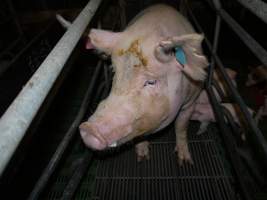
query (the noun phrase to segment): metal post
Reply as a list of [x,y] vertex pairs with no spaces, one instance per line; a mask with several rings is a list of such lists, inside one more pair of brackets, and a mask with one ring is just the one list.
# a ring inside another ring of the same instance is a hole
[[249,10],[258,17],[264,22],[267,23],[267,4],[261,0],[237,0],[237,1]]
[[[215,30],[213,44],[212,51],[216,54],[217,52],[219,36],[221,24],[221,17],[218,15],[217,14],[216,21]],[[214,58],[212,56],[211,61],[210,68],[208,72],[208,79],[207,86],[210,87],[212,83],[213,74],[215,62]]]
[[217,10],[217,11],[225,22],[229,25],[229,26],[239,37],[243,42],[253,53],[266,67],[267,65],[267,52],[256,40],[239,25],[225,10],[221,9],[219,10]]
[[94,15],[102,0],[91,0],[75,20],[71,27],[66,32],[35,73],[27,83],[17,97],[12,103],[0,120],[0,174],[2,174],[4,170],[16,149],[28,128],[53,85],[67,60],[80,38],[86,27]]
[[229,157],[233,165],[234,170],[237,176],[236,176],[241,188],[243,196],[245,200],[250,200],[251,198],[246,187],[244,179],[241,172],[242,167],[241,166],[241,161],[239,156],[237,153],[236,145],[233,138],[229,133],[230,133],[229,127],[225,124],[224,116],[220,113],[224,113],[223,112],[218,102],[212,89],[213,88],[208,88],[207,91],[210,102],[214,111],[215,116],[217,121],[219,125],[219,127],[223,134],[221,134],[226,145],[227,144],[228,149],[227,147],[226,149],[228,152]]
[[[240,108],[240,109],[244,116],[244,118],[248,123],[248,127],[252,130],[254,134],[251,134],[251,138],[258,144],[258,151],[261,155],[263,159],[264,165],[267,166],[267,144],[260,130],[257,126],[255,122],[250,114],[247,109],[247,107],[242,98],[239,94],[232,82],[227,74],[225,70],[225,68],[217,54],[212,51],[212,46],[209,40],[205,37],[205,41],[209,50],[212,54],[213,58],[214,58],[216,63],[227,86],[232,95],[233,100],[237,103]],[[204,31],[197,21],[195,17],[190,9],[188,9],[189,12],[198,29],[202,32]]]

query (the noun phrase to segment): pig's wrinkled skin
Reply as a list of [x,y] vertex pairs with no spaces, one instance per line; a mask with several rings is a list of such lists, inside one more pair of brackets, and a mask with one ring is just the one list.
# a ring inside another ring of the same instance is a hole
[[[181,110],[178,117],[175,122],[176,140],[176,149],[178,152],[178,159],[181,164],[185,161],[192,162],[188,147],[186,133],[188,123],[194,109],[194,103],[200,92],[202,84],[201,83],[205,78],[206,74],[204,69],[208,64],[206,57],[202,54],[201,43],[204,37],[195,32],[189,22],[174,9],[165,5],[155,5],[141,12],[127,28],[122,32],[117,33],[101,30],[92,29],[89,35],[90,41],[93,47],[110,55],[115,73],[113,80],[111,92],[109,96],[99,104],[94,114],[85,122],[80,125],[80,133],[85,144],[89,147],[96,150],[102,150],[114,144],[121,144],[146,133],[154,133],[165,127],[174,120],[179,110]],[[181,46],[185,52],[187,63],[183,66],[174,58],[173,49],[177,46]],[[149,158],[149,152],[148,143],[146,143],[136,145],[136,151],[139,158]]]

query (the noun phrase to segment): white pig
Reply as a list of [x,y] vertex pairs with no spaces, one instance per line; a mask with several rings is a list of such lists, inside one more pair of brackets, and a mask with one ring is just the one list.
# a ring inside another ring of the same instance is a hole
[[[117,146],[143,134],[154,133],[162,129],[172,122],[180,111],[175,123],[176,141],[176,149],[179,163],[188,162],[192,162],[191,156],[188,148],[187,137],[186,133],[189,120],[194,109],[195,101],[201,91],[202,83],[206,75],[205,69],[208,64],[206,57],[203,55],[201,45],[203,39],[203,35],[197,34],[188,21],[173,8],[165,5],[156,5],[146,9],[137,16],[128,26],[123,32],[114,32],[102,30],[92,29],[89,34],[90,42],[87,46],[102,51],[111,56],[113,66],[115,74],[113,80],[111,92],[108,97],[99,104],[94,114],[85,122],[80,125],[80,133],[85,144],[92,149],[99,150],[103,150],[110,146]],[[142,145],[137,145],[137,150],[138,158],[149,158],[148,143],[144,141]],[[186,63],[180,64],[174,55],[174,48],[181,47],[186,57]]]

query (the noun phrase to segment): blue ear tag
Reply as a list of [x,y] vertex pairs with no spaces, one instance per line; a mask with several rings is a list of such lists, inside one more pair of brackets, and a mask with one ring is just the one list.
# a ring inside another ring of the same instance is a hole
[[186,59],[184,51],[182,48],[182,47],[179,46],[175,48],[175,55],[176,59],[182,66],[186,64]]

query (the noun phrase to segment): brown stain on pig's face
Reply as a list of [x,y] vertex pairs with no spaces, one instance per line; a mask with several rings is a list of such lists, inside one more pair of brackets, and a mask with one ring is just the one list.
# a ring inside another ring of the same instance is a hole
[[136,39],[132,41],[128,49],[127,50],[121,49],[117,50],[117,55],[120,56],[127,55],[125,54],[133,55],[139,59],[140,63],[139,65],[134,65],[134,67],[139,67],[143,66],[146,67],[148,65],[148,61],[146,57],[144,56],[140,46],[140,40],[138,39]]

